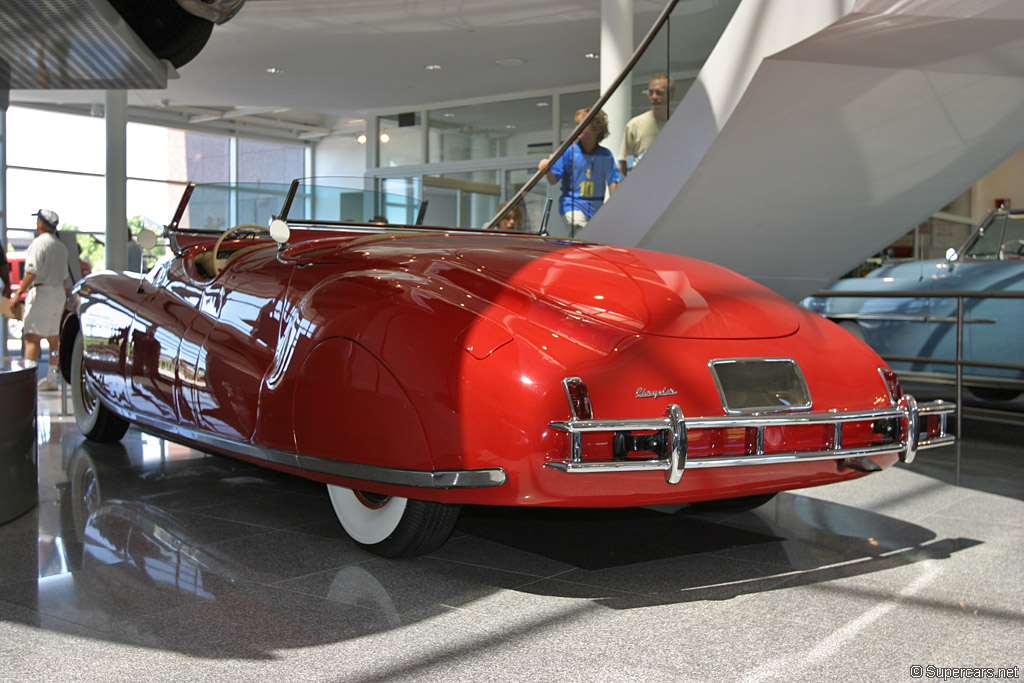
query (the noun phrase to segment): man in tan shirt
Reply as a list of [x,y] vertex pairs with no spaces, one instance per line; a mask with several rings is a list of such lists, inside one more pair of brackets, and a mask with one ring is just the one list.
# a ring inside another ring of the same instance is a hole
[[618,159],[621,174],[625,175],[640,159],[657,137],[669,117],[669,105],[675,96],[675,87],[672,78],[666,73],[659,73],[651,77],[647,92],[651,109],[633,118],[627,123]]

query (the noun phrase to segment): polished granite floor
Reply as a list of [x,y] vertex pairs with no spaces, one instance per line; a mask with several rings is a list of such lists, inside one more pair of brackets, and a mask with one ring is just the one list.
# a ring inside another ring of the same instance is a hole
[[[961,444],[960,487],[955,486],[954,448],[923,453],[916,462],[849,483],[786,493],[754,512],[726,514],[674,509],[581,512],[467,508],[455,533],[442,550],[421,559],[393,561],[367,554],[343,537],[321,485],[200,453],[131,430],[120,445],[87,444],[50,394],[39,405],[39,506],[0,528],[0,681],[709,681],[914,681],[919,667],[1024,667],[1024,450],[1018,437],[999,441],[969,439]],[[935,680],[941,671],[923,669],[923,680]]]

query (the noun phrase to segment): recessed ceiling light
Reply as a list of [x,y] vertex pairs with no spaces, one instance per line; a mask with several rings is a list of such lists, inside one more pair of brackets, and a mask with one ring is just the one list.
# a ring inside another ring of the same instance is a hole
[[281,74],[284,70],[280,68],[276,67],[270,67],[265,70],[267,74],[276,75]]
[[504,127],[507,129],[515,129],[517,125],[513,124],[508,124]]
[[385,143],[385,144],[389,142],[391,138],[389,134],[387,132],[383,132],[379,135],[379,139],[381,143]]
[[550,102],[545,100],[541,100],[543,101],[538,101],[535,106],[541,108],[550,106]]
[[495,64],[501,66],[516,66],[524,64],[526,60],[519,58],[499,58],[494,61]]
[[599,53],[591,52],[587,52],[589,53],[585,53],[584,58],[589,59],[600,59],[600,57]]
[[437,64],[429,64],[424,66],[425,71],[426,70],[431,71],[441,70],[441,65]]
[[361,145],[366,144],[367,140],[368,139],[366,134],[365,133],[361,133],[357,135],[355,139],[357,143]]
[[442,114],[442,117],[447,118],[452,118],[456,115],[455,114],[451,112],[446,112]]

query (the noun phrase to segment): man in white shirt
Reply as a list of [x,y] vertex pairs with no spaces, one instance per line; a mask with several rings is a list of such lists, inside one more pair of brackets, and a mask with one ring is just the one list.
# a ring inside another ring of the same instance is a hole
[[673,79],[666,73],[659,73],[651,77],[647,92],[651,109],[633,118],[627,123],[619,155],[620,172],[624,175],[637,163],[653,142],[669,118],[669,103],[675,98],[675,88]]
[[16,292],[11,295],[15,303],[24,291],[29,291],[23,323],[24,355],[26,360],[38,361],[41,349],[41,339],[46,337],[49,347],[49,366],[47,374],[39,383],[39,389],[45,391],[59,388],[58,363],[59,330],[66,297],[64,284],[68,269],[68,251],[55,234],[59,220],[58,214],[50,210],[41,209],[34,214],[37,218],[36,236],[27,250],[24,277]]

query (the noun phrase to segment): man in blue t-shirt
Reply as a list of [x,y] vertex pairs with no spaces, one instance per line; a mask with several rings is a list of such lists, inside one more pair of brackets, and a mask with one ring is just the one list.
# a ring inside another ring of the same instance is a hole
[[[550,158],[541,160],[537,168],[546,172],[546,177],[551,185],[561,181],[562,192],[559,205],[560,211],[572,234],[584,227],[605,201],[605,185],[609,196],[614,192],[622,177],[612,152],[598,143],[609,135],[607,115],[601,110],[583,130],[576,141],[561,157],[551,164]],[[586,116],[590,109],[576,111],[575,120],[577,124]]]

